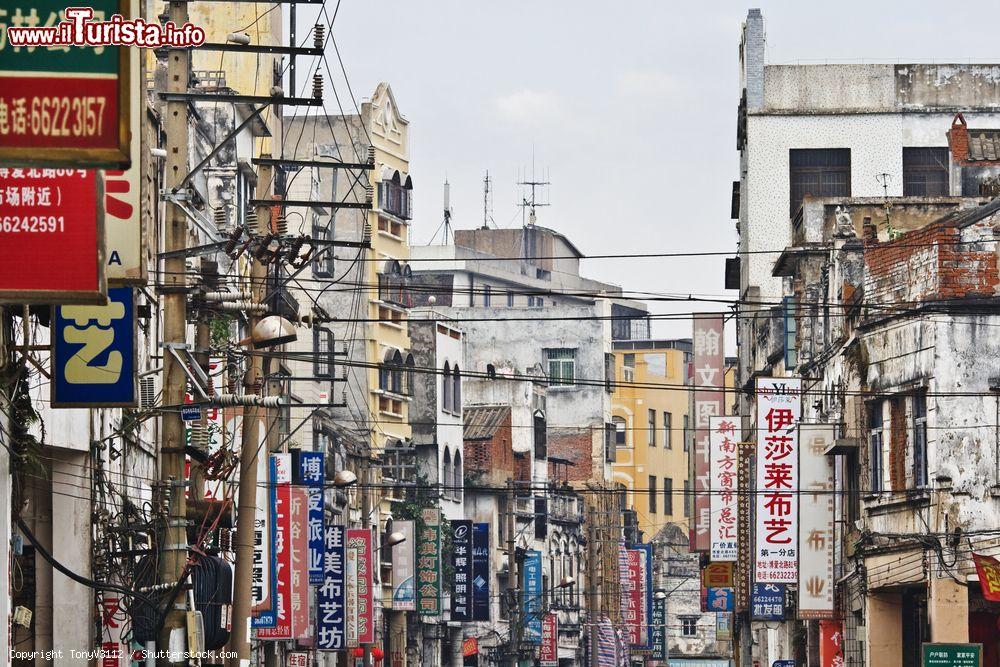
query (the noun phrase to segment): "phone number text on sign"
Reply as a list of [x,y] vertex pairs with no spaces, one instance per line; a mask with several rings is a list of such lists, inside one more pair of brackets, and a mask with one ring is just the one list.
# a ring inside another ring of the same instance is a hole
[[62,79],[60,95],[52,95],[50,90],[31,91],[35,81],[26,77],[19,80],[0,77],[0,81],[18,82],[18,86],[0,87],[0,144],[11,146],[47,146],[60,144],[67,138],[78,140],[81,147],[98,147],[117,136],[117,115],[116,82],[112,79]]
[[12,262],[0,263],[0,294],[11,291],[99,292],[101,287],[98,253],[98,203],[97,172],[90,170],[58,169],[22,169],[0,168],[0,246],[11,253]]

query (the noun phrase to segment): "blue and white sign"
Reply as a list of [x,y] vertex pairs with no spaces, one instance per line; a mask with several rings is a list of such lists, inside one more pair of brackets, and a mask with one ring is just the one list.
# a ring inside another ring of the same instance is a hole
[[[278,538],[278,531],[276,509],[278,504],[277,497],[277,487],[279,479],[279,460],[276,455],[270,455],[268,461],[267,493],[269,500],[267,508],[266,537],[269,547],[259,552],[268,559],[267,570],[269,574],[266,592],[261,600],[262,604],[254,607],[251,619],[251,629],[257,629],[274,628],[278,623],[278,615],[277,602],[278,597],[277,584],[278,579],[276,546]],[[265,539],[265,535],[255,530],[255,541]],[[255,559],[258,553],[255,549]]]
[[323,564],[324,540],[323,486],[325,479],[325,457],[323,452],[298,452],[297,483],[308,487],[307,523],[308,529],[308,562],[309,584],[319,585],[324,582]]
[[51,331],[53,341],[51,407],[137,407],[138,395],[136,388],[136,327],[133,289],[128,286],[108,289],[108,303],[103,306],[56,306]]
[[200,419],[202,414],[201,406],[193,405],[191,406],[185,406],[181,408],[181,417],[183,421],[196,421]]
[[785,619],[786,584],[754,583],[751,598],[751,620],[772,621],[781,621]]
[[536,550],[530,550],[526,552],[523,566],[524,570],[525,595],[524,606],[525,621],[524,638],[526,642],[540,645],[542,638],[542,565],[541,552]]
[[793,659],[785,659],[783,660],[777,660],[772,663],[772,667],[796,667],[796,661]]
[[327,526],[325,530],[324,551],[324,579],[322,584],[317,590],[317,615],[316,646],[317,650],[342,650],[346,648],[346,612],[345,608],[346,596],[346,529],[342,526]]

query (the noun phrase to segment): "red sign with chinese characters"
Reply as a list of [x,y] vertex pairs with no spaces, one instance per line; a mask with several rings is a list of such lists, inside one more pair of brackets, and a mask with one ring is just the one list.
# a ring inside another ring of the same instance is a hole
[[541,667],[557,667],[559,662],[558,657],[558,620],[556,614],[552,613],[547,613],[542,620],[542,635],[539,658]]
[[983,596],[987,601],[1000,602],[1000,561],[991,556],[973,553],[972,555],[976,568]]
[[819,620],[820,638],[820,667],[841,667],[845,664],[843,652],[843,635],[841,622],[833,620]]
[[755,581],[762,583],[797,583],[798,539],[797,525],[799,501],[799,469],[798,426],[801,414],[801,380],[796,378],[758,378],[756,386],[757,418],[756,506]]
[[308,529],[307,531],[309,491],[306,487],[298,486],[292,488],[291,497],[291,541],[292,549],[290,557],[291,565],[291,596],[290,601],[293,636],[303,644],[310,642],[313,636],[313,625],[310,621],[309,606],[308,563]]
[[291,599],[292,593],[292,553],[293,549],[291,512],[292,490],[290,483],[279,483],[275,492],[275,506],[273,515],[275,523],[274,536],[274,576],[276,580],[276,607],[277,621],[274,627],[257,629],[257,639],[293,639]]
[[692,549],[699,551],[709,551],[711,546],[710,521],[711,512],[710,447],[710,417],[724,414],[724,363],[723,314],[696,314],[693,321],[693,383],[695,388],[693,424],[695,443],[694,467],[695,481],[694,510],[695,514],[691,538]]
[[7,261],[0,263],[0,300],[20,302],[53,301],[99,303],[103,286],[103,268],[101,264],[97,176],[94,170],[50,169],[17,169],[0,167],[0,246],[6,253]]
[[643,643],[643,631],[644,611],[642,589],[643,578],[641,556],[641,551],[634,549],[627,549],[625,553],[626,560],[624,570],[626,577],[621,583],[623,601],[625,605],[623,611],[628,643],[632,645],[638,645]]

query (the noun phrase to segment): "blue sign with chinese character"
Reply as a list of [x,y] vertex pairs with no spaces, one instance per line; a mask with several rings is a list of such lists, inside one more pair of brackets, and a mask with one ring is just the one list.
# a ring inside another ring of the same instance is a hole
[[542,621],[541,617],[542,603],[542,565],[541,552],[536,550],[528,550],[525,555],[523,566],[524,570],[525,599],[524,604],[525,623],[524,636],[526,642],[534,644],[541,644],[542,634]]
[[713,612],[729,612],[733,610],[733,606],[734,592],[732,588],[706,588],[706,611]]
[[271,455],[268,460],[268,486],[267,490],[269,501],[267,530],[271,547],[264,552],[268,554],[269,562],[269,593],[266,599],[268,607],[255,612],[251,618],[251,629],[274,628],[278,623],[277,600],[277,564],[276,545],[278,533],[276,510],[278,504],[277,495],[278,464],[275,456]]
[[325,456],[323,452],[300,451],[298,455],[298,464],[295,468],[297,475],[296,483],[308,487],[307,523],[308,533],[308,563],[309,583],[316,585],[322,584],[324,580],[323,568],[324,536],[323,488],[325,477]]
[[108,289],[108,303],[103,306],[56,306],[51,331],[53,342],[51,406],[56,407],[135,407],[139,404],[136,388],[136,326],[133,289],[128,286]]
[[786,584],[754,583],[751,598],[751,620],[772,621],[781,621],[785,619]]
[[474,523],[473,528],[472,603],[473,621],[490,621],[490,578],[491,574],[489,553],[490,537],[490,523]]
[[346,529],[342,526],[327,526],[325,530],[324,549],[324,577],[322,585],[317,589],[317,606],[316,649],[321,650],[342,650],[346,648],[346,615],[345,611],[346,593]]

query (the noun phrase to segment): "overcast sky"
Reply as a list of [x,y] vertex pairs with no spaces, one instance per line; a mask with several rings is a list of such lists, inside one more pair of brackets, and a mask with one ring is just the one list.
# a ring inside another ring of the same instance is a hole
[[[415,183],[414,244],[426,243],[442,220],[442,184],[448,176],[456,228],[482,225],[483,176],[488,169],[494,184],[493,219],[498,226],[520,225],[518,174],[530,171],[534,154],[537,181],[545,174],[552,183],[537,222],[566,234],[585,253],[609,253],[735,250],[735,221],[730,219],[731,182],[739,177],[735,142],[740,26],[750,5],[764,12],[768,63],[843,61],[996,61],[994,6],[991,2],[951,11],[939,2],[759,2],[749,5],[730,2],[515,0],[342,0],[334,31],[356,97],[367,97],[381,79],[391,83],[400,111],[411,123],[411,170]],[[692,259],[589,260],[583,263],[584,274],[638,291],[736,297],[723,289],[723,257]],[[656,336],[690,336],[690,322],[656,325]],[[650,305],[656,313],[718,309],[710,304]]]

